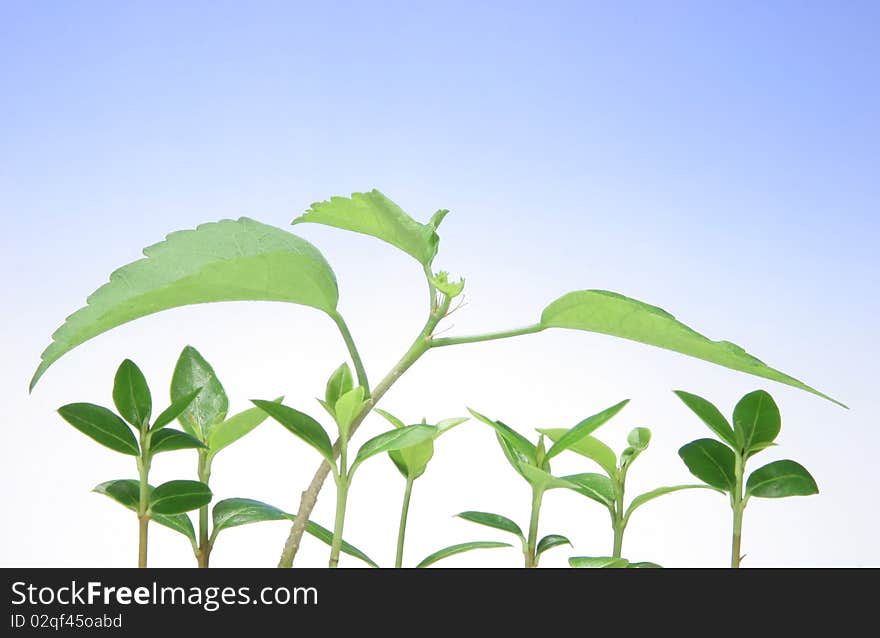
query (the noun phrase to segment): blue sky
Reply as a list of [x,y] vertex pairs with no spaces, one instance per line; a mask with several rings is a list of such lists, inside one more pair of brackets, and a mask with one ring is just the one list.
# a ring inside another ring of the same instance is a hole
[[[819,464],[827,427],[851,435],[861,448],[875,438],[878,287],[880,100],[880,8],[874,2],[533,2],[354,2],[350,3],[238,2],[5,2],[0,5],[0,205],[5,225],[2,243],[8,302],[18,308],[4,317],[9,342],[3,378],[18,416],[40,428],[55,427],[51,409],[74,396],[65,382],[81,366],[96,366],[91,388],[101,387],[117,361],[134,349],[164,371],[182,345],[199,334],[192,315],[180,314],[180,342],[164,339],[153,319],[79,349],[51,370],[32,400],[21,393],[52,330],[119,266],[171,231],[218,218],[246,215],[282,226],[314,201],[376,186],[422,220],[442,206],[453,211],[444,223],[440,265],[468,278],[469,304],[458,324],[462,332],[531,322],[541,306],[571,288],[610,288],[661,305],[712,337],[728,338],[854,407],[848,414],[774,385],[803,423],[803,448]],[[419,319],[406,308],[389,312],[376,288],[404,293],[419,282],[407,263],[368,241],[301,226],[296,230],[320,246],[338,271],[345,309],[356,329],[379,345],[363,347],[384,362],[386,334],[374,326],[379,315],[392,332]],[[607,383],[628,393],[668,391],[670,383],[697,376],[731,400],[758,382],[702,366],[612,343],[607,353],[622,371]],[[842,442],[825,473],[848,472],[877,484],[865,452],[848,453]],[[516,352],[530,362],[566,354],[572,342],[553,335],[546,342],[522,341]],[[606,373],[592,358],[601,341],[588,340],[583,349],[585,386]],[[827,518],[859,507],[841,484]],[[831,561],[856,564],[858,551],[835,548]],[[633,366],[659,371],[631,381]],[[217,332],[233,318],[211,314]],[[806,554],[789,556],[789,564],[816,558]]]

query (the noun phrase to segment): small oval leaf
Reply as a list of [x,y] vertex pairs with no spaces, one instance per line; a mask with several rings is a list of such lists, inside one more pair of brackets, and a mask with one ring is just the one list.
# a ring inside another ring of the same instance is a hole
[[625,568],[629,566],[629,561],[623,558],[607,557],[571,557],[569,560],[569,565],[574,568]]
[[207,448],[204,444],[194,437],[181,431],[169,428],[165,428],[154,432],[151,436],[149,449],[151,454],[155,454],[184,449],[190,449]]
[[113,450],[130,455],[137,456],[140,452],[137,440],[128,426],[121,418],[106,408],[91,403],[72,403],[59,408],[58,413],[71,425],[97,442]]
[[186,346],[182,351],[175,366],[171,386],[171,398],[173,402],[184,398],[201,387],[200,392],[179,415],[178,419],[186,432],[201,440],[207,440],[214,425],[224,420],[228,411],[229,405],[228,397],[211,364],[192,346]]
[[114,403],[121,416],[130,424],[138,429],[149,423],[152,410],[152,400],[150,391],[144,375],[135,363],[129,359],[125,359],[117,370],[114,381],[113,394]]
[[564,536],[556,534],[552,534],[544,537],[539,541],[536,550],[536,555],[538,556],[550,549],[566,544],[570,546],[572,545],[569,539]]
[[332,444],[328,435],[321,425],[314,419],[308,415],[282,404],[263,400],[252,400],[253,403],[295,435],[317,450],[331,465],[335,465],[335,461],[332,448]]
[[209,487],[202,482],[189,480],[176,480],[164,483],[155,488],[150,496],[150,512],[157,514],[177,514],[197,509],[209,503],[212,497],[212,493]]
[[766,465],[754,471],[747,480],[746,491],[747,495],[764,498],[779,498],[793,496],[803,496],[817,494],[819,490],[815,480],[803,466],[793,460],[780,460]]
[[727,420],[716,406],[707,400],[697,395],[678,390],[673,392],[681,401],[703,421],[706,426],[710,429],[725,442],[732,447],[736,447],[736,441],[732,427]]
[[515,535],[519,538],[524,541],[524,536],[521,529],[515,522],[508,518],[497,514],[477,511],[467,511],[457,514],[456,516],[465,520],[507,532]]
[[756,452],[767,447],[775,440],[781,428],[781,419],[778,407],[770,394],[762,390],[758,390],[745,395],[735,406],[733,416],[734,432],[740,444],[742,452],[747,455],[751,452]]
[[699,439],[683,446],[679,451],[679,455],[685,463],[692,474],[712,487],[728,492],[735,487],[735,455],[733,451],[722,443],[713,439]]

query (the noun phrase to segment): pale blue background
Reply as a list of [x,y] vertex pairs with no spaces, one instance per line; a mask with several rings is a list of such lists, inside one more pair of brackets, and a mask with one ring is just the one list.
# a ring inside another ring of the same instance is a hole
[[[876,536],[877,363],[880,56],[877,2],[686,2],[575,3],[0,2],[0,202],[5,295],[2,376],[6,433],[0,454],[6,506],[18,514],[3,526],[2,564],[130,564],[134,547],[133,520],[87,489],[101,480],[133,474],[129,460],[98,448],[61,423],[52,410],[73,399],[108,403],[113,370],[123,356],[135,357],[162,396],[177,352],[190,342],[214,361],[239,409],[251,398],[285,393],[290,403],[310,410],[326,375],[345,356],[329,323],[308,310],[261,304],[192,308],[143,319],[76,350],[53,367],[31,398],[24,389],[50,334],[117,267],[172,230],[243,214],[283,226],[313,201],[376,186],[421,220],[438,208],[449,208],[438,265],[467,278],[468,306],[455,315],[452,334],[532,323],[545,303],[570,289],[609,288],[661,305],[709,336],[730,340],[851,405],[849,413],[804,393],[676,356],[596,336],[560,332],[432,354],[388,398],[387,407],[409,420],[459,415],[468,404],[520,428],[567,425],[628,395],[634,403],[602,436],[619,448],[630,426],[649,425],[656,441],[632,479],[646,487],[689,479],[674,450],[705,432],[668,391],[679,386],[710,396],[728,412],[739,395],[758,386],[772,390],[783,410],[782,447],[765,458],[795,457],[814,471],[823,493],[819,497],[749,505],[744,540],[748,565],[880,565]],[[340,276],[342,304],[376,381],[419,327],[424,294],[415,263],[372,240],[302,225],[297,231],[320,246]],[[498,510],[526,522],[528,497],[481,425],[469,424],[442,444],[413,511],[412,561],[445,543],[494,536],[448,516],[463,509]],[[671,496],[634,519],[625,553],[669,564],[713,565],[726,563],[728,515],[724,498],[698,493]],[[255,496],[292,509],[317,460],[270,423],[230,451],[214,473],[217,496]],[[362,498],[352,497],[351,538],[386,563],[392,557],[400,483],[389,463],[364,471]],[[575,496],[554,494],[547,502],[546,531],[570,534],[580,554],[602,554],[610,542],[605,513]],[[272,524],[233,532],[216,553],[217,565],[273,564],[287,529]],[[154,565],[187,562],[185,543],[161,530],[154,533]],[[156,468],[157,482],[192,471],[192,458],[169,458]],[[461,557],[456,564],[513,565],[519,555],[498,553]],[[324,548],[309,547],[304,561],[321,565]],[[563,565],[567,550],[556,550],[546,564]],[[324,497],[317,512],[325,524],[332,509]],[[92,516],[103,536],[91,537]]]

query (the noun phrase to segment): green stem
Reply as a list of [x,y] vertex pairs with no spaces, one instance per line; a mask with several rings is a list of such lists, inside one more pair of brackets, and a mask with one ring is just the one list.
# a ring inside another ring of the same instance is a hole
[[533,489],[529,529],[525,560],[525,568],[535,568],[538,566],[537,545],[537,540],[540,510],[543,496],[543,490]]
[[614,481],[615,497],[615,505],[612,513],[614,537],[612,557],[616,558],[620,558],[622,553],[622,548],[623,538],[627,522],[624,507],[626,467],[619,468],[618,478]]
[[344,341],[355,368],[359,386],[363,387],[367,398],[370,396],[369,384],[365,369],[353,338],[348,327],[341,314],[335,312],[330,315],[336,324]]
[[488,333],[477,335],[434,339],[430,342],[432,347],[441,347],[445,346],[488,341],[513,337],[527,334],[538,333],[546,328],[540,324],[535,324],[528,326],[511,330]]
[[[209,533],[208,525],[209,513],[207,504],[199,509],[199,541],[198,550],[196,554],[197,562],[199,568],[208,568],[212,549],[212,544]],[[198,477],[201,482],[208,485],[210,481],[211,471],[211,458],[206,450],[199,449],[198,456]]]
[[[438,323],[442,319],[449,307],[449,300],[445,299],[431,314],[422,330],[402,357],[374,389],[369,399],[350,425],[349,437],[353,435],[362,422],[373,408],[404,372],[410,368],[430,347],[430,336]],[[330,471],[330,464],[323,460],[308,487],[302,494],[298,510],[282,552],[278,565],[281,569],[292,567],[293,560],[298,550],[305,528],[324,482]],[[339,454],[339,440],[334,446],[334,453]]]
[[340,477],[337,487],[337,499],[333,538],[332,541],[329,563],[329,568],[337,568],[341,549],[342,541],[348,489],[347,478]]
[[140,439],[141,454],[137,459],[137,465],[139,477],[139,496],[137,513],[139,524],[138,559],[138,568],[145,568],[147,564],[148,547],[149,503],[149,489],[148,478],[150,466],[149,455],[149,438],[146,428],[141,428]]
[[731,503],[733,511],[733,524],[731,550],[731,568],[739,568],[742,556],[741,551],[741,545],[742,525],[745,502],[743,499],[743,486],[744,464],[741,454],[737,453],[735,463],[735,483],[734,490],[731,495]]
[[397,543],[397,548],[395,564],[396,569],[402,567],[404,545],[408,514],[414,480],[411,478],[407,478],[403,502],[400,519]]

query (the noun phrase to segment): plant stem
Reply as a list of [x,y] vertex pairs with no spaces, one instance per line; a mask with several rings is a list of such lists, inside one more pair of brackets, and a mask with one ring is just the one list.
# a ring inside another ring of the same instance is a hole
[[407,478],[403,502],[400,519],[397,543],[397,548],[395,564],[396,569],[402,567],[404,545],[408,514],[410,504],[411,494],[414,482],[413,478]]
[[344,523],[347,499],[348,486],[347,479],[343,474],[340,478],[337,484],[337,498],[336,511],[333,536],[329,561],[329,568],[337,568],[342,544]]
[[625,489],[626,467],[619,468],[618,477],[614,480],[615,500],[615,504],[612,516],[614,536],[612,557],[617,558],[621,558],[623,540],[626,524],[624,505]]
[[137,465],[139,476],[139,496],[137,513],[139,524],[138,559],[138,567],[144,569],[147,565],[148,531],[149,517],[148,513],[149,505],[149,486],[148,482],[149,466],[149,445],[146,434],[142,427],[140,439],[141,454],[137,459]]
[[[208,527],[208,521],[209,515],[208,506],[207,504],[199,509],[199,544],[196,556],[199,568],[208,568],[212,547]],[[208,485],[210,481],[211,471],[211,458],[206,450],[199,449],[198,454],[198,477],[201,482]]]
[[[411,367],[430,347],[429,337],[448,309],[449,303],[448,298],[435,311],[431,313],[427,322],[408,350],[374,389],[369,399],[350,425],[349,437],[353,435],[361,423],[373,408],[403,373]],[[298,510],[278,564],[279,568],[288,568],[292,566],[293,559],[298,551],[302,536],[323,484],[330,471],[330,464],[323,460],[308,487],[302,494]],[[334,453],[339,454],[339,440],[334,445]]]
[[533,489],[530,520],[525,560],[525,568],[535,568],[538,566],[537,545],[537,540],[540,510],[543,496],[543,490]]
[[488,341],[535,333],[542,331],[546,328],[540,324],[535,324],[525,327],[504,331],[468,336],[433,339],[431,342],[431,347],[441,347],[445,346]]
[[734,490],[731,495],[731,503],[733,511],[733,525],[731,549],[731,568],[739,568],[741,560],[741,540],[742,524],[745,502],[743,499],[743,486],[744,462],[741,454],[737,453],[735,463],[735,483]]
[[331,316],[336,324],[344,341],[355,368],[356,375],[358,380],[358,385],[364,388],[366,398],[369,398],[370,394],[369,383],[363,363],[349,329],[341,314],[335,311]]

